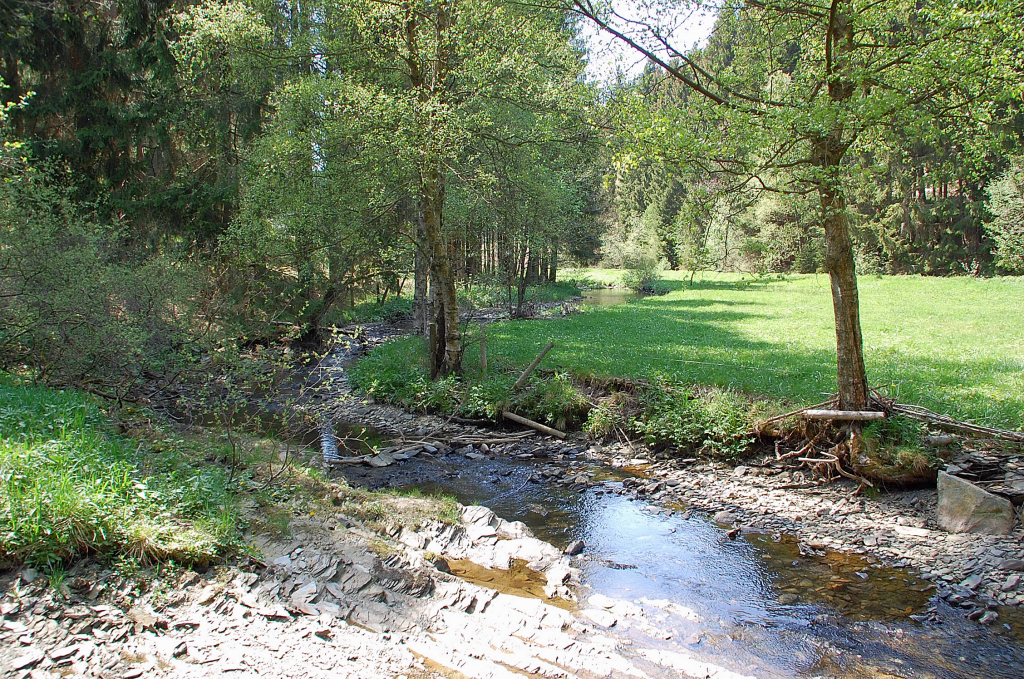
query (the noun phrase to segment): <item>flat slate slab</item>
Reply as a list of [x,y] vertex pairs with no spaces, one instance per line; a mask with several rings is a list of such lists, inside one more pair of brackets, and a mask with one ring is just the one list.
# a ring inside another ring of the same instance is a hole
[[939,471],[937,484],[938,496],[937,521],[940,527],[952,533],[981,533],[995,535],[1007,535],[1013,530],[1014,512],[1012,503],[1008,500],[988,492],[964,479]]

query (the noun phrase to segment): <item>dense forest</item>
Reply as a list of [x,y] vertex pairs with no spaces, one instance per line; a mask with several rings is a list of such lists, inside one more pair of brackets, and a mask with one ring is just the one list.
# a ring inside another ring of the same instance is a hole
[[[430,339],[434,372],[459,371],[463,354],[457,290],[479,284],[501,286],[521,312],[527,284],[554,280],[566,263],[774,273],[826,271],[828,215],[842,213],[859,273],[992,276],[1024,273],[1024,167],[1018,159],[1022,134],[1019,2],[842,4],[841,23],[796,4],[722,3],[709,41],[693,51],[672,51],[654,23],[616,28],[615,15],[585,3],[536,5],[487,0],[440,2],[219,2],[43,0],[2,7],[3,176],[0,229],[0,353],[7,368],[24,365],[63,383],[126,383],[150,372],[164,373],[222,350],[255,347],[287,329],[313,343],[362,301],[383,305],[413,291],[417,324]],[[641,73],[598,84],[586,78],[588,52],[580,29],[590,21],[651,57]],[[826,165],[814,161],[816,131],[830,122],[839,133]],[[823,204],[819,188],[835,179],[843,188],[831,205]],[[837,70],[821,81],[821,65]]]

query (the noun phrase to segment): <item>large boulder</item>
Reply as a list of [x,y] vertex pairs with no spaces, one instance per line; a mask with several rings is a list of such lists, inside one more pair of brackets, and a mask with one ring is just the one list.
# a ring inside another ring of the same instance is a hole
[[937,520],[940,527],[952,533],[961,533],[965,532],[1004,535],[1012,531],[1014,520],[1013,506],[1009,500],[992,494],[965,480],[940,471],[938,475],[938,515]]

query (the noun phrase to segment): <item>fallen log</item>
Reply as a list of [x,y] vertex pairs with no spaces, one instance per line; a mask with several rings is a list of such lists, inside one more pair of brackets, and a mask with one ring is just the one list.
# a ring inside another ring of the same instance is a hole
[[566,434],[558,430],[536,422],[516,414],[505,410],[502,414],[504,418],[532,428],[543,433],[562,439],[566,438]]
[[526,368],[518,379],[513,385],[512,390],[514,391],[520,388],[526,381],[529,376],[536,368],[544,357],[553,347],[553,342],[549,342],[531,364]]
[[802,412],[803,417],[807,419],[818,420],[832,420],[855,421],[880,420],[886,418],[886,413],[882,411],[863,411],[841,410],[825,410],[809,409]]
[[836,399],[833,398],[814,405],[800,408],[765,420],[754,427],[754,432],[759,435],[765,426],[792,416],[801,414],[806,411],[831,405],[836,404]]

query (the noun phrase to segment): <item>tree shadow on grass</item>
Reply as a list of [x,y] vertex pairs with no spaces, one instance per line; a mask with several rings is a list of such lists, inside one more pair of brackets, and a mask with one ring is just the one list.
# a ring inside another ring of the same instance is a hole
[[667,309],[673,308],[677,308],[681,311],[690,308],[695,308],[715,306],[757,306],[757,303],[753,301],[742,301],[700,298],[665,299],[648,297],[643,299],[643,306],[650,308],[655,308],[659,307]]
[[741,291],[757,289],[758,290],[765,290],[770,286],[777,287],[778,285],[792,282],[791,280],[783,278],[765,278],[761,279],[750,279],[735,281],[695,280],[691,283],[688,281],[684,281],[686,289],[697,290],[716,290]]
[[[647,379],[659,374],[685,381],[725,387],[806,404],[823,400],[823,395],[835,391],[836,366],[835,347],[830,343],[808,349],[787,344],[784,340],[751,336],[752,329],[740,327],[746,319],[766,319],[770,314],[739,308],[747,302],[695,299],[647,300],[642,304],[619,305],[560,320],[530,324],[509,324],[508,331],[495,329],[492,352],[517,364],[527,364],[547,341],[554,341],[556,348],[544,362],[580,374]],[[937,357],[908,345],[897,357],[867,348],[866,357],[869,382],[873,385],[896,384],[901,402],[918,404],[960,419],[971,419],[992,426],[1019,428],[1024,422],[1024,388],[1024,381],[1008,362],[983,358]]]

